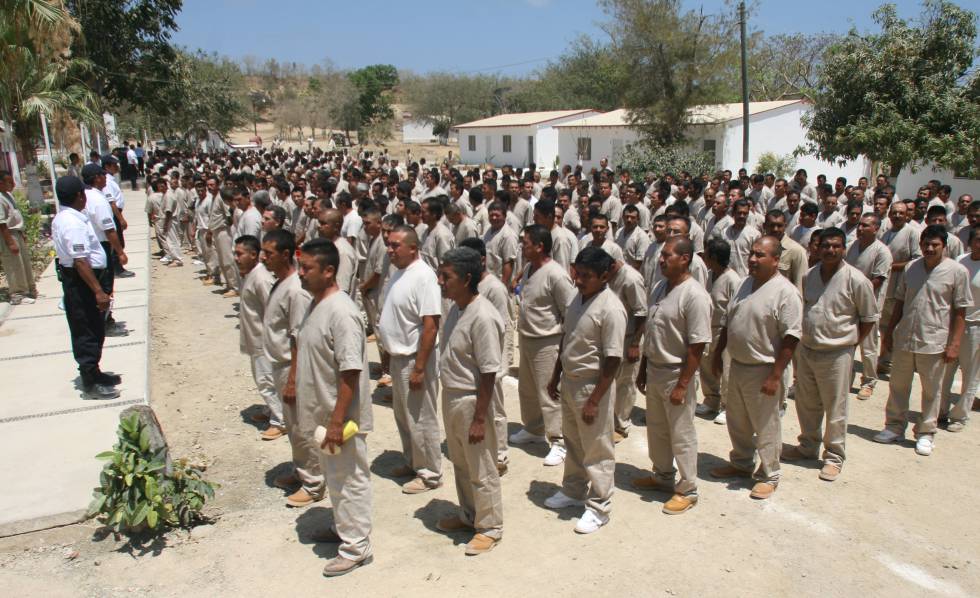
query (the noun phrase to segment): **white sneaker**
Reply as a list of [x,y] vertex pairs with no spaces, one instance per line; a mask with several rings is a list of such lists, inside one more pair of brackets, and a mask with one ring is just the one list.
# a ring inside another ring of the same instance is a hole
[[595,512],[587,507],[576,524],[574,531],[580,534],[590,534],[596,532],[609,521],[609,517]]
[[559,490],[553,495],[547,498],[544,502],[545,506],[550,509],[562,509],[575,506],[584,506],[584,501],[572,499]]
[[726,410],[721,410],[713,420],[714,423],[720,425],[726,425],[727,421]]
[[20,303],[26,305],[33,304],[37,303],[35,299],[29,296],[23,296],[25,297],[21,298]]
[[542,435],[535,435],[522,428],[522,429],[509,436],[509,443],[516,445],[535,443],[543,443],[547,442],[547,438]]
[[543,465],[548,466],[555,466],[563,464],[566,454],[566,449],[563,444],[556,442],[551,444],[550,451],[543,461]]
[[164,256],[164,257],[160,259],[160,263],[165,265],[170,263],[172,261],[170,257],[168,256]]
[[705,403],[697,404],[695,412],[697,416],[706,416],[713,413],[716,413],[717,410],[712,408]]
[[873,437],[874,442],[885,444],[893,443],[903,439],[904,435],[895,432],[886,428]]
[[931,456],[933,449],[933,435],[922,435],[917,439],[915,451],[918,455],[925,456]]

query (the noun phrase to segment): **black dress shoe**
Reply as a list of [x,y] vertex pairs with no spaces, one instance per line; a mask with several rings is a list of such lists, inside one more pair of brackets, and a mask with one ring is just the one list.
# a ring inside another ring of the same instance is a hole
[[115,277],[120,278],[130,278],[135,276],[135,273],[131,271],[127,270],[121,270],[115,274]]
[[122,381],[121,376],[114,374],[110,374],[99,371],[95,376],[95,383],[104,385],[113,386],[119,385]]

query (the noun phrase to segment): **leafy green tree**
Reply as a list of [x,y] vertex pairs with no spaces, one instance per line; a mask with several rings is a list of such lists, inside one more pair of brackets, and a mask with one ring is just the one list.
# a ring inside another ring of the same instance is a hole
[[65,0],[64,5],[81,26],[81,35],[76,38],[72,46],[73,55],[89,59],[95,66],[87,79],[94,92],[110,104],[116,106],[126,103],[156,109],[162,108],[161,99],[156,92],[160,84],[173,78],[175,74],[177,52],[171,43],[171,35],[177,30],[176,17],[182,7],[182,0]]
[[759,34],[753,36],[749,58],[750,100],[755,101],[779,100],[789,97],[811,97],[817,84],[824,55],[828,47],[840,40],[842,36],[835,34],[795,34],[777,34],[770,37],[765,37]]
[[624,96],[625,107],[629,109],[629,120],[648,140],[665,145],[675,144],[684,139],[689,123],[687,109],[693,106],[739,100],[740,94],[738,79],[738,27],[734,9],[716,14],[706,14],[700,10],[683,11],[681,0],[601,0],[600,4],[611,18],[604,26],[611,39],[616,55],[628,73]]
[[976,72],[971,72],[976,54],[976,16],[972,12],[942,0],[927,0],[916,24],[898,18],[894,5],[883,5],[872,16],[882,30],[863,36],[853,29],[844,39],[830,47],[814,95],[814,109],[805,119],[811,144],[807,149],[819,158],[830,161],[854,160],[861,155],[890,166],[893,176],[901,169],[927,161],[961,172],[977,174],[980,151],[980,104]]
[[358,131],[364,130],[375,127],[379,122],[390,122],[394,115],[391,97],[394,90],[399,83],[398,70],[393,65],[378,64],[367,66],[349,73],[348,77],[358,91],[359,116]]
[[414,118],[433,125],[433,130],[436,135],[448,135],[449,131],[456,125],[489,116],[493,109],[493,91],[496,86],[496,78],[480,75],[476,76],[460,75],[442,72],[429,74],[424,76],[412,76],[405,78],[401,86],[404,100],[408,106]]

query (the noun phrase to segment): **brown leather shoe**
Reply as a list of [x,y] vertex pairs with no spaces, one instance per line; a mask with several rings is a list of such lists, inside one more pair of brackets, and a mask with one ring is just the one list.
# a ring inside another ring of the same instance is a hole
[[224,298],[235,298],[239,296],[238,292],[234,289],[230,289],[221,295]]
[[400,465],[390,470],[390,475],[393,477],[414,477],[416,472],[412,468],[407,465]]
[[310,539],[317,543],[341,543],[342,540],[334,529],[326,527],[310,534]]
[[286,504],[291,507],[300,508],[308,506],[323,499],[322,497],[318,498],[311,495],[303,488],[301,488],[294,493],[286,498]]
[[825,463],[818,475],[819,479],[830,482],[835,481],[841,472],[841,467],[833,463]]
[[273,482],[273,485],[281,489],[289,491],[293,491],[301,482],[294,472],[293,472],[276,477]]
[[419,494],[442,487],[441,481],[434,484],[427,484],[421,477],[417,477],[412,480],[402,485],[402,492],[405,494]]
[[464,522],[457,516],[453,516],[438,520],[436,524],[437,530],[448,533],[451,533],[466,530],[474,530],[473,526]]
[[470,542],[466,544],[465,553],[468,556],[473,556],[485,553],[490,551],[501,541],[498,539],[492,538],[480,533],[474,535]]
[[781,461],[789,462],[793,462],[816,459],[816,456],[806,455],[802,451],[799,445],[795,446],[786,447],[781,453],[780,458]]
[[618,431],[614,431],[613,437],[614,443],[614,444],[618,444],[620,443],[627,438],[627,434],[622,433]]
[[326,577],[335,577],[347,574],[355,569],[369,564],[373,561],[373,557],[369,556],[360,561],[353,561],[338,555],[326,563],[322,573]]
[[750,493],[750,498],[761,500],[769,499],[776,490],[776,485],[768,482],[757,482],[753,487]]
[[269,441],[276,440],[286,435],[285,429],[277,426],[271,426],[260,434],[260,438],[264,441]]
[[632,480],[631,484],[634,489],[645,491],[656,491],[670,493],[674,493],[674,489],[675,487],[673,482],[668,483],[655,476],[645,476],[647,477],[636,478]]
[[205,286],[213,286],[217,283],[212,278],[208,277],[209,278],[204,278],[201,283]]
[[751,478],[751,472],[745,471],[737,468],[730,464],[711,469],[709,475],[714,478],[718,479],[737,478]]
[[679,515],[693,508],[698,503],[698,497],[695,495],[686,495],[674,494],[668,502],[662,507],[662,512],[669,515]]
[[859,390],[857,394],[857,398],[861,400],[867,400],[873,396],[874,388],[876,388],[872,385],[862,385]]
[[507,463],[498,462],[496,465],[498,476],[502,476],[507,473],[509,468]]

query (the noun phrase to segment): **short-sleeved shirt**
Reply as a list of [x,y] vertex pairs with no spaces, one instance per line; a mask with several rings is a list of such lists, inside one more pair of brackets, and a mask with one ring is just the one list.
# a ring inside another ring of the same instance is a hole
[[[881,240],[888,248],[891,253],[893,262],[907,262],[921,256],[919,245],[920,230],[907,222],[901,229],[890,229],[882,235]],[[886,299],[898,298],[896,290],[900,279],[904,276],[903,272],[895,272],[888,280],[886,292]]]
[[206,230],[208,227],[210,213],[211,203],[213,199],[212,195],[206,194],[204,198],[200,200],[195,211],[195,224],[198,229],[202,230]]
[[645,288],[649,290],[653,287],[655,280],[656,274],[659,268],[659,256],[665,243],[653,240],[646,251],[641,268],[641,273],[643,276]]
[[742,276],[748,276],[748,261],[754,241],[760,237],[761,233],[755,228],[747,224],[740,230],[733,225],[725,228],[722,234],[722,239],[728,242],[731,247],[731,252],[730,267]]
[[[298,401],[315,400],[316,407],[305,412],[312,413],[315,420],[313,424],[326,425],[337,405],[337,395],[342,371],[359,371],[358,382],[345,418],[357,422],[359,433],[370,432],[373,428],[371,405],[369,371],[366,350],[366,337],[359,310],[351,298],[344,293],[337,292],[324,299],[319,303],[308,307],[297,329],[296,392]],[[301,424],[301,429],[314,427]],[[301,417],[306,416],[301,409]]]
[[567,307],[562,345],[561,360],[564,375],[574,378],[597,379],[605,357],[623,357],[626,325],[626,311],[619,299],[610,289],[606,288],[584,302],[582,295],[578,292]]
[[228,206],[219,193],[214,196],[209,207],[207,228],[213,232],[228,227],[228,220],[230,211]]
[[974,304],[966,309],[966,321],[972,323],[980,323],[980,260],[973,260],[969,252],[959,257],[957,261],[967,269],[969,275],[971,295]]
[[566,309],[576,292],[568,271],[552,259],[533,272],[530,263],[525,269],[521,278],[520,302],[517,328],[521,335],[537,338],[561,334]]
[[245,211],[244,211],[238,222],[238,236],[251,235],[260,238],[262,231],[261,227],[262,223],[262,218],[257,208],[251,206]]
[[578,241],[574,234],[568,229],[563,227],[556,226],[551,229],[552,243],[551,258],[563,267],[567,269],[573,263],[578,251]]
[[439,368],[442,388],[475,393],[479,385],[480,375],[490,373],[499,374],[503,366],[503,346],[505,325],[496,308],[486,299],[478,295],[462,311],[455,302],[447,315],[442,334]]
[[623,206],[621,201],[616,197],[612,195],[603,201],[599,212],[607,216],[609,222],[619,224],[621,220]]
[[262,343],[267,357],[274,363],[288,363],[291,359],[291,339],[294,339],[296,330],[302,320],[311,301],[310,295],[302,287],[298,273],[294,272],[287,277],[276,282],[270,293],[263,318]]
[[873,243],[864,249],[860,248],[860,242],[852,243],[845,255],[845,261],[859,270],[872,282],[880,277],[883,281],[877,292],[878,305],[880,310],[885,296],[886,282],[891,276],[892,254],[880,240],[875,239]]
[[720,328],[724,326],[724,320],[728,305],[741,283],[742,279],[733,269],[726,268],[722,274],[714,279],[711,285],[710,294],[712,305],[712,328]]
[[614,275],[609,278],[608,287],[619,297],[627,313],[626,341],[628,345],[632,340],[637,339],[643,332],[638,325],[639,319],[647,317],[648,311],[647,293],[642,276],[635,268],[628,264],[622,264]]
[[618,232],[615,241],[617,245],[621,248],[625,259],[630,263],[642,261],[650,244],[650,238],[648,234],[637,225],[632,231],[628,231],[624,228]]
[[356,277],[358,265],[356,251],[346,238],[338,237],[333,242],[339,253],[339,266],[337,272],[337,283],[341,290],[345,292],[350,296],[354,295],[356,288],[357,281]]
[[106,232],[115,230],[115,225],[112,211],[109,203],[100,190],[90,187],[85,188],[86,202],[85,211],[94,230],[96,235],[100,242],[107,242]]
[[783,275],[802,292],[803,284],[803,280],[808,267],[807,252],[801,245],[793,240],[787,235],[784,234],[780,241],[782,248],[778,266],[779,272]]
[[724,322],[727,329],[727,350],[734,361],[746,365],[761,365],[774,363],[783,338],[788,335],[799,339],[802,335],[802,302],[799,291],[783,276],[777,274],[753,291],[754,278],[746,276],[730,301]]
[[455,246],[455,241],[453,235],[446,227],[439,223],[429,229],[420,247],[420,253],[421,257],[426,264],[436,272],[439,268],[443,255]]
[[905,267],[904,275],[896,285],[895,300],[904,302],[902,318],[893,332],[895,349],[922,354],[936,354],[944,352],[948,339],[952,310],[962,308],[968,310],[973,307],[973,298],[971,294],[970,275],[965,266],[954,260],[945,257],[932,271],[926,271],[924,258],[916,258]]
[[710,343],[712,339],[711,326],[711,299],[708,293],[698,281],[689,276],[685,281],[671,289],[667,280],[660,281],[650,294],[649,314],[646,324],[646,341],[644,345],[644,354],[650,363],[660,366],[672,366],[683,365],[687,358],[687,346],[702,343]]
[[106,175],[106,186],[102,190],[105,195],[110,198],[110,202],[115,204],[117,208],[121,211],[124,209],[125,203],[125,199],[120,187],[114,176],[108,173]]
[[[689,266],[689,271],[692,277],[701,284],[706,290],[710,289],[711,283],[711,273],[701,257],[695,252]],[[660,282],[664,279],[663,273],[660,267],[658,258],[653,271],[650,281],[646,286],[649,292]]]
[[101,269],[107,266],[107,257],[90,222],[86,213],[69,207],[63,206],[52,221],[52,237],[59,263],[64,267],[74,267],[75,259],[85,259],[93,269]]
[[859,323],[877,322],[880,314],[871,282],[861,271],[843,261],[827,283],[822,280],[820,263],[807,272],[804,284],[804,308],[802,344],[808,348],[819,351],[829,351],[857,345],[859,338]]
[[472,217],[466,217],[457,225],[453,227],[453,233],[456,246],[459,246],[464,239],[471,238],[478,238],[481,236],[478,223]]
[[[490,302],[497,310],[504,322],[506,332],[510,333],[512,329],[512,323],[514,318],[513,309],[513,302],[510,301],[510,293],[504,284],[498,278],[487,272],[480,281],[478,287],[479,294]],[[506,373],[509,364],[504,364],[503,373]]]
[[492,274],[502,280],[502,271],[504,263],[516,261],[518,253],[518,239],[516,233],[509,227],[505,225],[498,229],[488,228],[483,238],[486,248],[486,268]]
[[275,282],[274,276],[260,263],[253,268],[243,279],[240,294],[241,298],[239,312],[240,352],[251,355],[263,349],[262,331],[264,314],[270,292]]
[[[607,237],[598,248],[603,250],[615,260],[623,261],[623,253],[619,246],[612,240]],[[593,242],[594,238],[590,233],[579,240],[579,253],[587,247],[591,246],[595,247]]]
[[17,207],[13,198],[9,193],[3,192],[0,195],[0,224],[6,224],[8,229],[18,231],[23,230],[24,224],[23,216]]
[[[376,274],[381,276],[386,252],[386,247],[382,235],[378,234],[368,245],[367,260],[360,282],[365,282]],[[367,293],[369,298],[374,299],[380,295],[381,280],[377,285]]]
[[442,310],[441,293],[435,272],[419,259],[403,269],[397,269],[393,272],[384,292],[384,302],[379,320],[378,332],[384,349],[392,355],[403,356],[414,355],[418,350],[423,324],[423,316],[441,316]]

